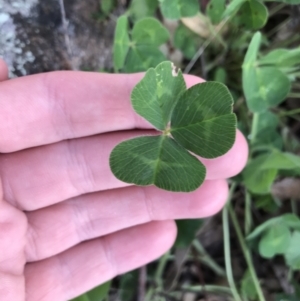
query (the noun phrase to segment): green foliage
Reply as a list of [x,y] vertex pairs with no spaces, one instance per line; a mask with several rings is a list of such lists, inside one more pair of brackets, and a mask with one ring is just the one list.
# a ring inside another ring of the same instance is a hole
[[[299,143],[296,138],[291,139],[290,125],[300,121],[298,109],[291,110],[283,101],[290,97],[299,98],[300,55],[299,36],[296,31],[292,34],[292,25],[287,28],[284,23],[293,19],[294,8],[283,4],[299,4],[300,0],[270,0],[278,4],[257,0],[211,0],[203,4],[199,13],[199,0],[131,0],[127,14],[131,23],[121,17],[117,26],[114,53],[116,70],[123,72],[148,71],[143,79],[133,90],[131,100],[135,111],[158,130],[157,135],[135,138],[121,143],[113,150],[110,160],[112,170],[117,177],[123,181],[140,185],[153,185],[172,191],[192,191],[201,185],[206,171],[195,155],[211,158],[227,153],[235,138],[235,117],[232,113],[232,98],[225,87],[216,83],[199,84],[187,90],[181,72],[172,69],[170,63],[160,63],[166,59],[161,50],[169,57],[175,57],[179,50],[184,58],[180,63],[194,74],[202,74],[209,80],[227,84],[235,97],[235,111],[239,117],[239,127],[250,142],[249,162],[243,172],[231,181],[238,184],[238,192],[232,198],[242,204],[241,198],[245,189],[245,231],[241,230],[238,238],[248,267],[238,285],[238,293],[233,286],[234,278],[228,281],[234,300],[266,301],[260,286],[265,282],[256,276],[255,267],[251,266],[251,245],[266,261],[278,255],[285,259],[287,267],[297,272],[300,268],[300,254],[299,247],[300,224],[297,214],[281,214],[288,211],[288,202],[282,203],[272,188],[277,178],[300,177]],[[179,233],[174,247],[188,247],[201,223],[201,220],[177,221]],[[257,216],[262,216],[267,221],[254,229],[247,239],[250,244],[243,243],[243,233],[248,234]],[[164,286],[155,281],[155,288],[150,284],[148,300],[155,299]],[[300,294],[282,295],[282,300],[298,300]],[[151,15],[168,24],[168,31],[159,21],[154,25]],[[241,226],[241,217],[236,223],[231,215],[235,229]],[[291,205],[291,212],[297,212],[297,206]],[[134,289],[126,301],[133,300]],[[198,61],[193,59],[203,50]],[[166,19],[181,20],[177,22],[170,22]],[[286,40],[281,36],[290,36]]]
[[270,193],[271,187],[276,177],[279,170],[291,170],[296,169],[300,167],[300,157],[295,155],[291,153],[284,152],[274,149],[272,152],[260,155],[250,161],[247,166],[243,172],[244,183],[247,188],[252,192],[258,194],[265,194]]
[[97,287],[83,295],[78,297],[74,299],[71,300],[74,301],[104,301],[108,294],[111,286],[111,281],[109,281]]
[[113,51],[114,59],[114,65],[116,70],[121,70],[128,73],[135,72],[144,71],[151,67],[153,67],[165,60],[165,55],[157,48],[169,39],[169,33],[165,27],[160,22],[154,18],[150,18],[150,17],[142,19],[135,23],[135,24],[130,32],[128,28],[128,17],[123,16],[118,19],[115,32],[114,47]]
[[243,4],[244,2],[245,4],[245,0],[234,0],[230,2],[223,13],[222,18],[226,18],[234,16]]
[[286,250],[286,248],[290,243],[291,239],[291,235],[288,227],[284,224],[275,224],[265,232],[259,243],[259,251],[262,257],[267,258],[271,258],[278,254],[284,254]]
[[233,99],[225,86],[219,83],[213,82],[198,84],[187,90],[181,72],[176,70],[171,62],[163,62],[154,69],[148,70],[145,76],[132,91],[132,104],[135,111],[151,123],[158,129],[162,131],[161,135],[135,138],[121,143],[115,147],[110,156],[110,162],[111,170],[117,178],[125,182],[140,185],[149,185],[153,184],[162,189],[173,191],[182,191],[186,192],[195,190],[201,185],[205,178],[206,171],[204,166],[198,159],[188,152],[189,151],[206,158],[213,158],[223,155],[231,148],[235,139],[235,129],[236,119],[232,111]]
[[256,228],[247,238],[249,240],[258,239],[256,238],[260,237],[259,246],[259,252],[262,257],[267,258],[271,258],[277,255],[284,255],[286,262],[291,268],[296,270],[300,268],[300,250],[299,246],[300,232],[300,221],[299,217],[293,214],[286,214],[281,216],[270,219]]
[[223,14],[225,10],[226,6],[226,1],[224,0],[211,0],[208,4],[206,9],[206,13],[209,17],[211,21],[213,24],[217,24],[221,22]]
[[244,2],[240,8],[238,17],[238,23],[243,26],[247,29],[252,30],[256,30],[261,28],[266,24],[268,17],[268,11],[265,5],[261,2],[257,0],[252,0]]
[[159,64],[155,69],[152,68],[148,70],[145,76],[136,86],[133,90],[131,95],[131,99],[134,110],[140,115],[146,119],[158,129],[163,130],[165,129],[169,121],[174,108],[180,97],[186,90],[186,85],[181,71],[178,71],[177,76],[172,76],[172,72],[175,72],[171,64],[167,63]]
[[300,48],[290,50],[288,49],[276,49],[270,52],[259,60],[259,64],[262,65],[268,65],[285,68],[286,67],[291,67],[300,64]]
[[199,37],[193,32],[181,23],[180,24],[176,29],[174,36],[174,45],[177,49],[181,50],[184,56],[189,59],[192,59],[199,47]]
[[277,129],[279,126],[279,120],[278,116],[273,113],[269,111],[266,111],[261,113],[257,113],[257,133],[254,141],[252,141],[253,148],[259,148],[257,149],[264,147],[276,148],[280,150],[282,149],[283,144],[283,140],[281,136],[278,132]]
[[198,0],[159,0],[160,5],[163,16],[169,19],[178,19],[184,17],[191,17],[196,15],[199,11],[199,4]]
[[113,9],[116,3],[116,1],[114,0],[102,0],[100,1],[101,11],[106,15],[108,15]]
[[294,270],[300,270],[300,251],[299,247],[300,235],[300,231],[294,231],[291,237],[291,239],[287,249],[285,251],[285,258],[287,265],[288,265]]
[[242,296],[246,299],[252,300],[256,300],[257,294],[253,280],[249,271],[247,269],[243,276],[241,283],[241,290]]
[[158,7],[158,0],[132,0],[130,4],[129,13],[132,18],[136,21],[146,17],[152,17],[157,9]]
[[110,159],[110,165],[113,172],[116,177],[121,180],[128,183],[134,183],[138,185],[149,185],[153,184],[160,188],[171,191],[181,191],[186,192],[195,190],[201,185],[205,177],[205,168],[201,162],[196,158],[188,153],[185,149],[171,138],[162,134],[161,136],[138,137],[121,143],[113,150]]
[[127,17],[123,16],[118,19],[115,31],[115,35],[113,52],[114,58],[114,64],[116,71],[124,67],[125,61],[127,55],[130,47],[130,40],[128,30],[128,21]]
[[243,172],[244,183],[248,190],[253,193],[260,194],[266,194],[270,192],[273,183],[275,179],[278,172],[276,168],[268,169],[263,169],[262,166],[265,161],[268,158],[269,154],[264,154],[250,160]]
[[138,284],[138,274],[137,270],[136,270],[123,275],[122,276],[120,282],[120,297],[121,301],[131,301],[135,295],[137,290]]
[[198,230],[200,229],[203,224],[203,220],[201,219],[193,219],[189,220],[177,220],[176,222],[178,231],[176,241],[174,246],[178,248],[185,248],[189,247],[193,240],[194,240]]
[[257,57],[261,41],[261,33],[257,32],[253,37],[244,60],[243,67],[243,87],[248,107],[252,112],[263,112],[269,108],[277,106],[285,99],[289,92],[291,87],[288,77],[280,70],[275,67],[261,66],[258,64]]

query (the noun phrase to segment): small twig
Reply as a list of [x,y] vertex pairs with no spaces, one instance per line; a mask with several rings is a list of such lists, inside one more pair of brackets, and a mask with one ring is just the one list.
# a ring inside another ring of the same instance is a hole
[[201,262],[211,268],[216,274],[217,275],[223,277],[221,276],[225,276],[226,273],[224,269],[217,264],[214,260],[208,253],[204,248],[198,239],[196,239],[193,241],[193,245],[195,249],[199,252]]
[[209,39],[207,39],[199,49],[186,67],[184,71],[184,73],[189,73],[191,69],[192,69],[196,62],[198,60],[205,50],[210,44],[217,36],[221,31],[224,27],[226,23],[227,23],[229,19],[228,19],[224,21],[224,22],[216,32],[211,35]]
[[73,53],[71,48],[70,39],[68,33],[68,22],[66,18],[65,6],[64,5],[64,0],[59,0],[59,2],[61,14],[63,29],[64,36],[65,42],[69,58],[69,64],[72,70],[76,70],[73,60]]
[[145,299],[145,295],[147,279],[147,268],[146,266],[142,266],[139,270],[138,287],[138,301],[144,301]]

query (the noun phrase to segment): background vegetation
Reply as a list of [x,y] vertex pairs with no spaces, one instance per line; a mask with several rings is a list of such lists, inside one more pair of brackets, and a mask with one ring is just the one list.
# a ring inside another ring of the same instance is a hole
[[167,59],[172,61],[185,72],[224,83],[228,86],[235,100],[234,108],[239,120],[238,127],[248,139],[250,147],[250,157],[246,168],[240,175],[230,180],[231,188],[227,205],[219,215],[205,220],[178,220],[179,235],[173,249],[157,261],[136,271],[121,276],[76,299],[76,301],[117,300],[124,301],[207,300],[260,300],[300,301],[300,225],[299,212],[300,186],[300,159],[299,155],[300,113],[299,101],[300,95],[300,11],[299,0],[262,1],[258,0],[161,0],[132,0],[122,4],[127,6],[126,14],[119,16],[116,12],[120,3],[114,0],[101,0],[99,10],[93,17],[102,22],[111,18],[116,21],[114,48],[114,70],[104,70],[108,72],[131,72],[144,71]]

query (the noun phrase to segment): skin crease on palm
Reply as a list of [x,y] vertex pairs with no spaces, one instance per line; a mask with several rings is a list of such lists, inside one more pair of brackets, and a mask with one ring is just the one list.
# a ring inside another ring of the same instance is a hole
[[[248,154],[247,142],[238,131],[235,144],[229,152],[223,156],[212,160],[200,159],[207,166],[207,179],[198,190],[188,194],[166,192],[152,186],[146,187],[130,186],[117,180],[112,174],[109,167],[109,155],[114,146],[121,141],[133,136],[154,133],[149,124],[133,112],[130,102],[130,93],[143,74],[119,75],[67,71],[47,73],[8,80],[5,63],[0,60],[0,118],[0,165],[1,187],[0,214],[0,299],[19,301],[67,301],[118,275],[143,265],[159,257],[171,247],[176,237],[176,227],[173,219],[206,217],[217,213],[225,203],[228,192],[226,178],[236,175],[245,165]],[[188,87],[202,80],[193,76],[185,76]]]

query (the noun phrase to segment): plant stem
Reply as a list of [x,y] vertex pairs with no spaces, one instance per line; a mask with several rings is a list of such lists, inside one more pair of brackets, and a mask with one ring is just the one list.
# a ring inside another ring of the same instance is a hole
[[246,189],[245,194],[246,194],[245,199],[245,234],[246,236],[250,233],[252,225],[251,205],[251,197],[248,191]]
[[290,98],[300,98],[300,93],[291,93],[287,96]]
[[231,218],[242,250],[251,276],[258,296],[259,301],[266,301],[266,300],[264,296],[257,276],[255,270],[252,260],[251,254],[246,244],[239,225],[236,215],[230,203],[229,202],[226,206],[230,215]]
[[193,245],[197,251],[201,254],[201,256],[200,260],[209,267],[219,276],[225,276],[226,274],[225,270],[216,263],[213,259],[206,251],[198,239],[196,239],[193,241]]
[[[226,205],[222,211],[223,225],[224,247],[225,261],[227,280],[229,284],[231,291],[235,301],[242,301],[242,300],[237,290],[233,276],[231,261],[230,242],[230,233],[229,229],[228,212],[228,208]],[[230,202],[236,187],[236,183],[233,183],[230,189],[228,200],[228,202]]]
[[291,199],[291,206],[293,214],[298,215],[297,205],[297,201],[295,199]]
[[182,289],[189,292],[195,292],[197,293],[205,291],[206,292],[216,293],[220,293],[230,295],[232,295],[232,293],[231,289],[225,286],[211,285],[199,286],[201,285],[195,285],[191,286],[183,286]]
[[154,278],[155,282],[159,288],[162,288],[162,276],[166,265],[170,255],[170,251],[169,251],[163,255],[159,260],[158,266],[156,270],[155,276]]
[[283,111],[279,112],[279,114],[277,115],[282,116],[288,116],[298,114],[300,113],[300,109],[299,108],[297,109],[292,110],[288,111]]
[[250,136],[251,144],[253,144],[256,138],[258,130],[259,113],[255,113],[253,114],[252,125],[251,132]]

